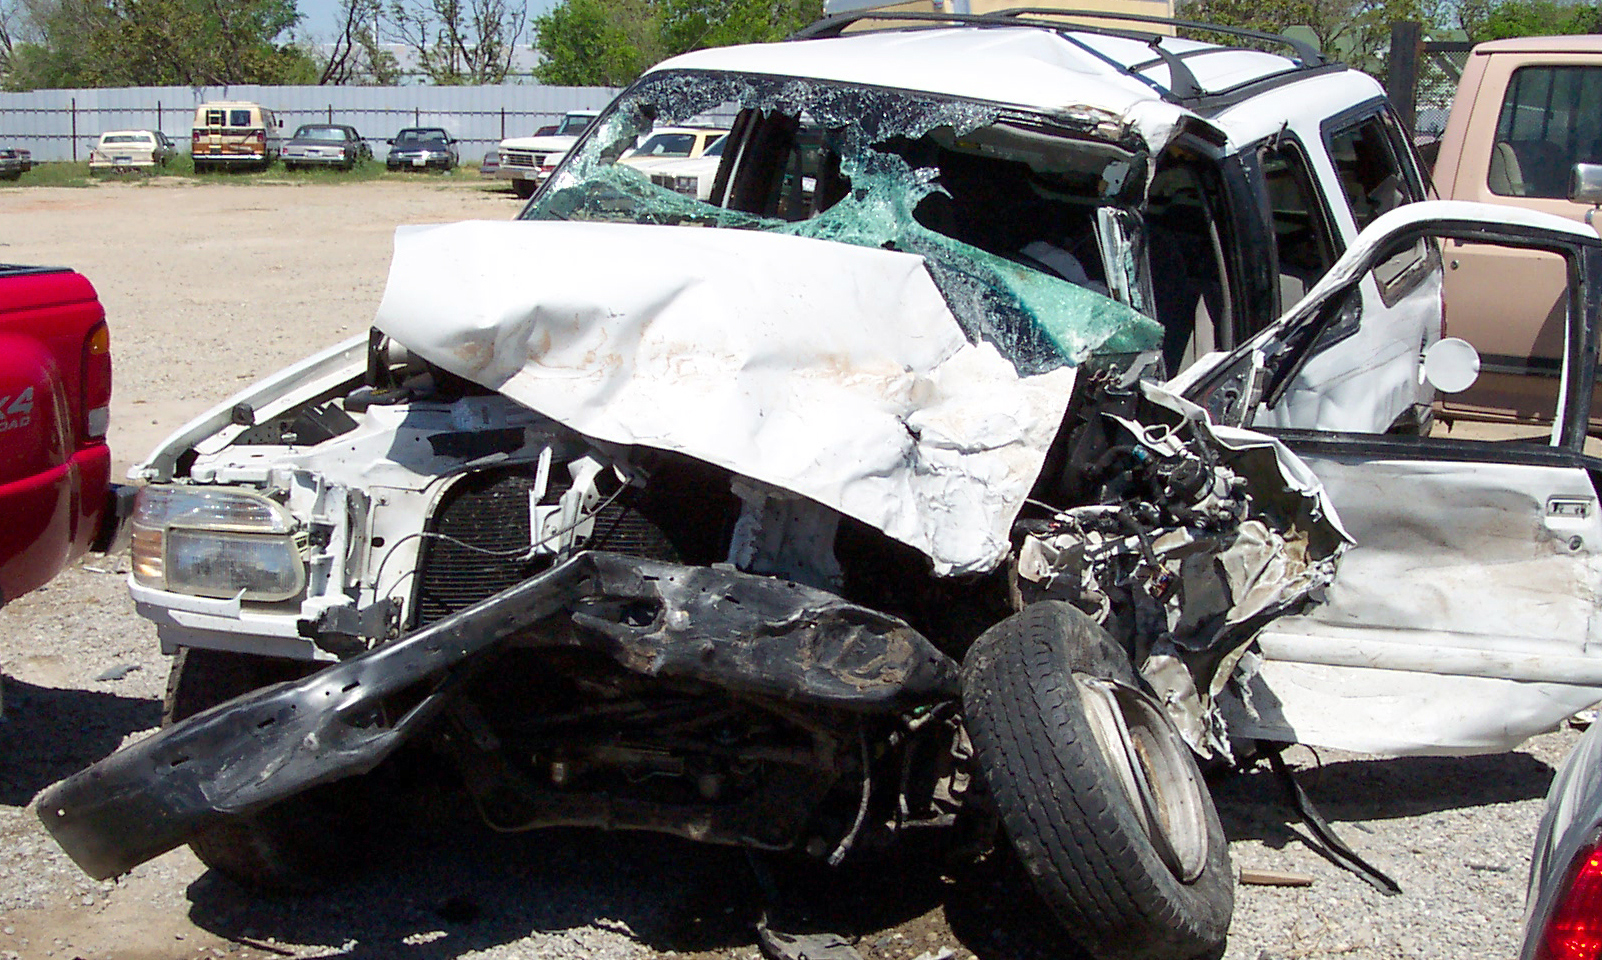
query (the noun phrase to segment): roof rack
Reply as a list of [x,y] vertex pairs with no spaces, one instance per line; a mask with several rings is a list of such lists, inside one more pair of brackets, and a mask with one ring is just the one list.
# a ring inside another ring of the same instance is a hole
[[[826,17],[791,35],[787,40],[807,40],[840,36],[850,25],[864,21],[888,21],[916,26],[964,25],[988,28],[1026,26],[1050,29],[1072,41],[1072,32],[1121,37],[1148,44],[1156,55],[1152,60],[1132,65],[1120,63],[1081,43],[1076,44],[1117,70],[1152,86],[1166,101],[1191,105],[1233,92],[1204,90],[1184,60],[1230,50],[1223,47],[1206,47],[1180,53],[1161,46],[1168,35],[1144,30],[1065,22],[1061,18],[1074,17],[1201,30],[1288,47],[1294,52],[1295,71],[1326,67],[1331,63],[1319,50],[1304,41],[1287,36],[1231,26],[1143,14],[1094,10],[1018,7],[986,14],[928,13],[867,8]],[[1144,71],[1158,65],[1168,66],[1170,84],[1166,89],[1145,75]],[[1241,86],[1254,86],[1270,77],[1263,77]]]

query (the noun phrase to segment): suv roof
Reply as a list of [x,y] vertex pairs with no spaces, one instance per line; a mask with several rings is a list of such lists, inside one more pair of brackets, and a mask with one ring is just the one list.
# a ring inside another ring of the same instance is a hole
[[[1131,30],[1098,28],[1010,14],[967,16],[865,11],[826,19],[797,34],[791,43],[735,46],[698,51],[667,60],[652,70],[704,69],[798,77],[915,90],[1051,111],[1088,105],[1121,113],[1137,102],[1156,99],[1183,106],[1201,115],[1222,109],[1268,85],[1296,80],[1310,73],[1347,70],[1296,41],[1252,31],[1228,31],[1290,48],[1294,57]],[[1223,31],[1207,25],[1130,15],[1094,15]],[[863,29],[861,22],[889,24],[879,29]]]

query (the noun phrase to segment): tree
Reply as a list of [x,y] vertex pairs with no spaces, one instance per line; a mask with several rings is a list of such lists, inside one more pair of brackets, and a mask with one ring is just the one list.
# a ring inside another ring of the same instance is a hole
[[357,84],[392,85],[399,80],[399,64],[395,57],[380,46],[376,34],[376,21],[381,12],[381,0],[342,0],[339,16],[340,30],[321,67],[318,85],[353,85]]
[[654,23],[647,9],[627,15],[618,3],[610,11],[598,0],[567,0],[535,20],[533,27],[534,45],[543,56],[534,76],[542,83],[573,86],[623,86],[657,59],[654,47]]
[[299,19],[293,0],[21,0],[34,40],[14,45],[7,85],[11,90],[44,87],[174,85],[194,86],[251,83],[306,83],[315,80],[315,67],[304,53],[283,42]]
[[7,77],[11,71],[15,44],[15,35],[20,19],[20,15],[14,0],[0,0],[0,81]]
[[1459,24],[1473,42],[1524,36],[1539,36],[1602,33],[1602,9],[1595,2],[1561,3],[1554,0],[1463,0],[1458,11]]
[[534,75],[542,82],[555,84],[620,86],[629,82],[647,67],[667,57],[709,47],[778,40],[822,16],[822,0],[565,0],[533,22],[534,44],[543,58]]
[[1189,19],[1279,33],[1293,26],[1305,27],[1315,36],[1323,53],[1375,75],[1382,75],[1389,46],[1390,24],[1401,21],[1435,22],[1436,12],[1434,0],[1263,0],[1192,0],[1183,8],[1182,15]]
[[527,26],[526,4],[504,0],[391,0],[389,10],[391,22],[405,44],[416,55],[419,68],[437,84],[466,84],[501,83],[509,73],[516,47]]

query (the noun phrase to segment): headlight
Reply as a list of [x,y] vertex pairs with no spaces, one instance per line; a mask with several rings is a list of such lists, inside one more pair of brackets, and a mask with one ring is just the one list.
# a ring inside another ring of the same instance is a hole
[[293,519],[281,505],[261,495],[245,491],[149,485],[139,491],[131,524],[133,576],[143,586],[200,596],[231,598],[243,592],[243,599],[270,603],[295,597],[305,586],[305,570]]

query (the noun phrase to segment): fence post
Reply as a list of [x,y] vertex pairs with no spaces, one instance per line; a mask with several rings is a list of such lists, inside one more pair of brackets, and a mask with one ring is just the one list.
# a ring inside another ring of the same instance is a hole
[[420,126],[420,107],[414,105],[414,126]]
[[78,160],[78,146],[77,123],[76,98],[72,97],[70,105],[71,117],[71,127],[72,159],[75,164]]
[[163,115],[162,102],[158,99],[157,106],[157,124],[156,126],[157,132],[163,132]]
[[505,126],[506,116],[506,111],[503,103],[500,109],[500,139],[506,139],[506,130]]
[[1416,94],[1422,38],[1422,25],[1417,22],[1393,22],[1391,26],[1390,48],[1387,58],[1386,90],[1402,121],[1410,137],[1416,125]]
[[332,106],[330,102],[327,108],[327,123],[332,124]]

